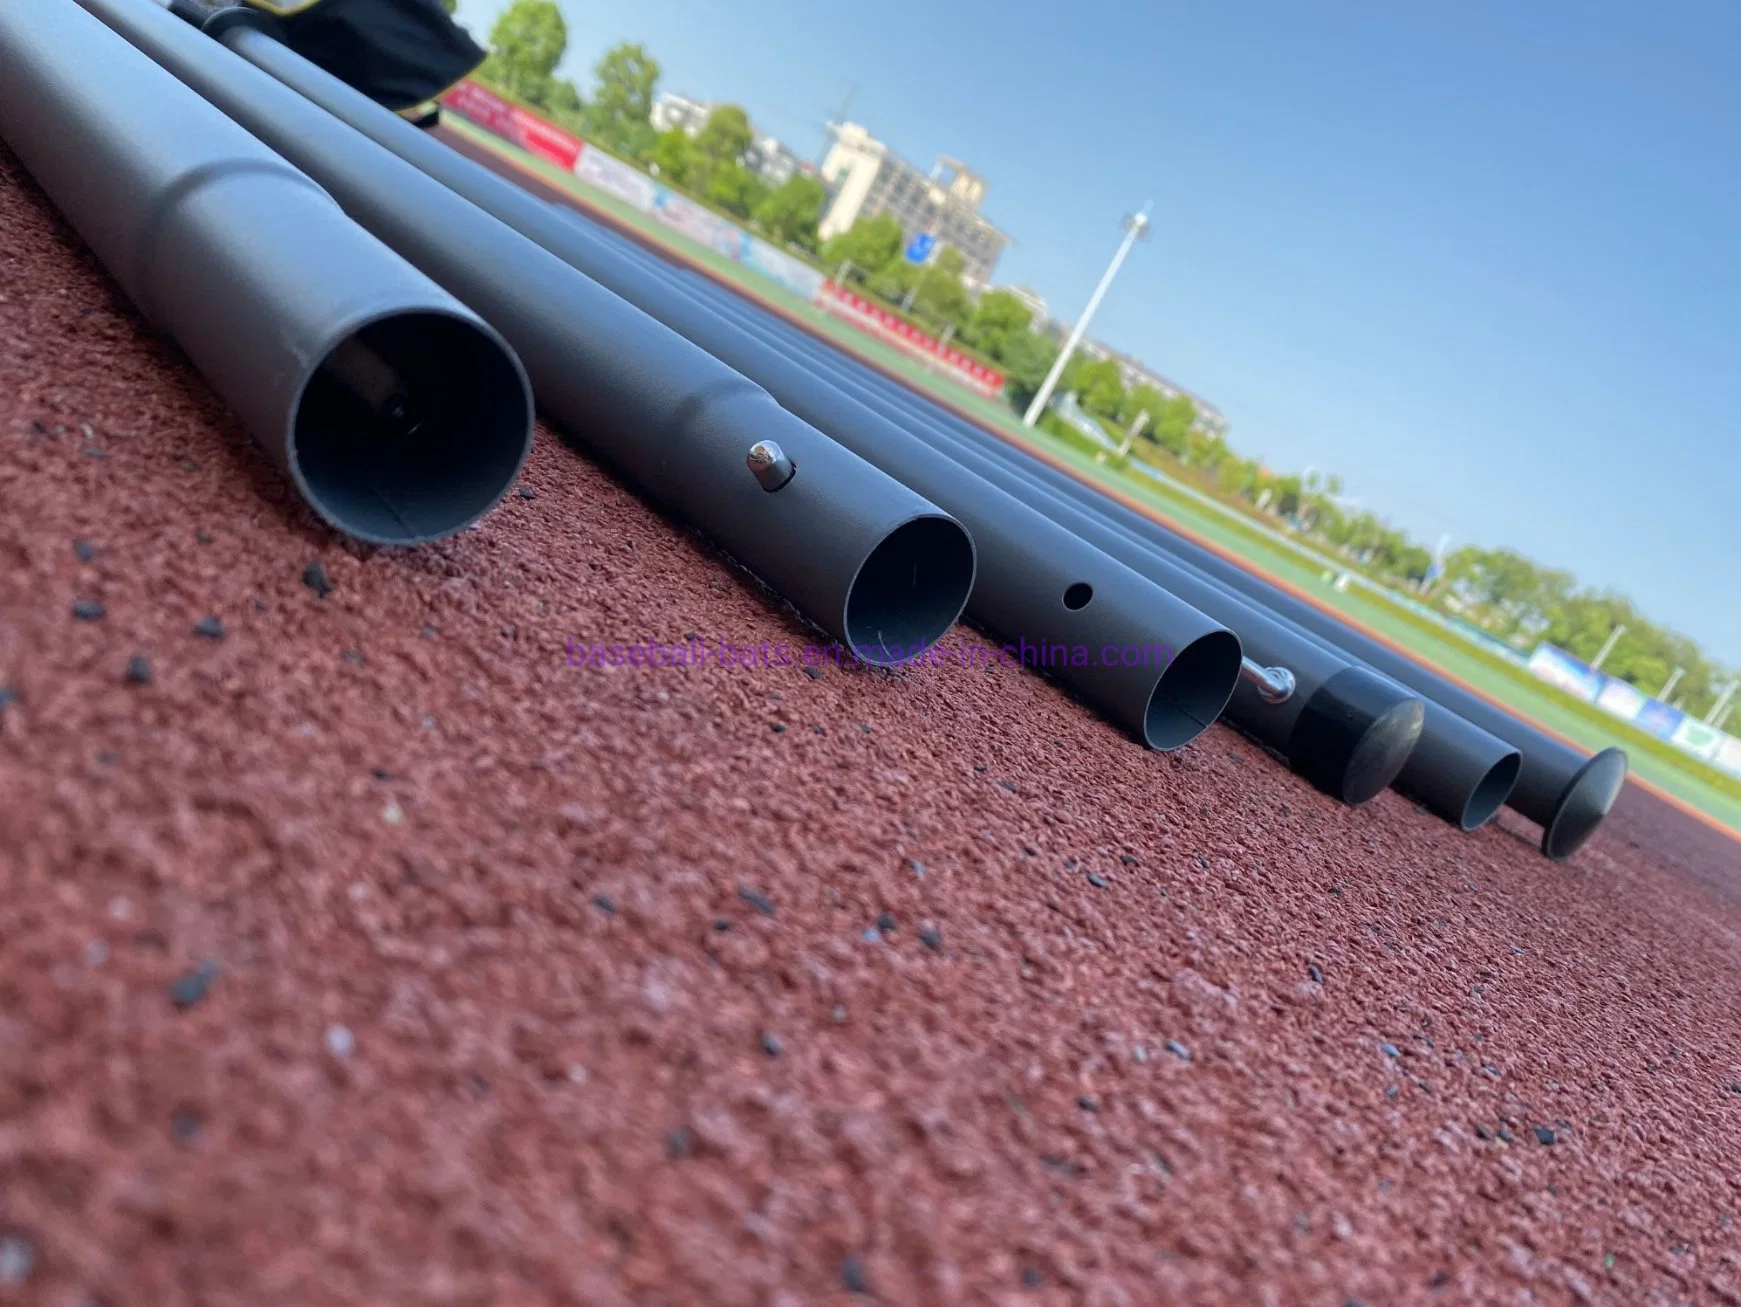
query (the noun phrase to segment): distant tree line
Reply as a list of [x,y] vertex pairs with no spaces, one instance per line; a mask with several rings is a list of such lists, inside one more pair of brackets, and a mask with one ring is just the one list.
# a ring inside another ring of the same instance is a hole
[[746,111],[736,104],[719,104],[694,138],[676,127],[661,134],[650,124],[661,68],[640,43],[622,43],[607,51],[595,66],[589,96],[555,73],[567,49],[567,26],[554,0],[515,0],[496,21],[489,38],[490,53],[478,75],[514,97],[545,112],[559,125],[612,153],[648,168],[662,181],[755,228],[776,243],[814,254],[818,249],[817,227],[826,197],[818,180],[798,174],[772,189],[744,163],[755,137]]
[[[799,175],[772,189],[744,163],[755,140],[749,116],[739,105],[720,104],[693,138],[678,128],[659,133],[650,122],[661,67],[638,42],[619,44],[597,61],[589,96],[555,73],[567,48],[567,26],[554,0],[513,0],[492,29],[481,77],[575,133],[655,173],[661,180],[750,225],[778,244],[817,257],[825,268],[935,333],[946,335],[1000,367],[1011,406],[1025,411],[1057,356],[1060,345],[1034,324],[1029,306],[1009,291],[971,288],[964,280],[962,252],[943,244],[923,266],[904,258],[907,235],[888,213],[864,219],[822,244],[817,229],[827,196],[820,180]],[[1191,398],[1142,385],[1129,389],[1119,362],[1076,354],[1065,368],[1059,387],[1118,439],[1141,421],[1130,456],[1150,461],[1311,540],[1355,570],[1404,588],[1523,649],[1545,640],[1589,661],[1620,624],[1627,628],[1602,669],[1654,695],[1682,668],[1672,700],[1700,717],[1739,671],[1721,669],[1691,639],[1653,624],[1623,595],[1578,588],[1572,574],[1543,567],[1515,551],[1467,546],[1450,555],[1436,574],[1431,552],[1373,513],[1346,505],[1339,478],[1272,473],[1203,427]],[[1047,428],[1066,439],[1081,438],[1048,414]],[[440,0],[451,14],[457,0]]]

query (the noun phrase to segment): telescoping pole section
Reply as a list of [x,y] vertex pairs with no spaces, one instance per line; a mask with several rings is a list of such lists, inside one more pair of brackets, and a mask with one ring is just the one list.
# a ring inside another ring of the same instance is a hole
[[[853,453],[937,503],[969,527],[977,550],[978,571],[967,611],[976,624],[1012,642],[1072,655],[1042,666],[1116,723],[1153,748],[1177,748],[1211,724],[1232,693],[1239,676],[1240,643],[1226,628],[955,465],[896,427],[882,441],[861,440],[855,431],[835,426],[830,433]],[[526,237],[563,268],[585,267],[560,245],[564,222],[523,190],[477,166],[301,59],[265,34],[221,17],[209,26],[230,49]],[[785,408],[810,424],[828,420],[826,411],[803,403],[799,367],[784,374],[759,366],[771,351],[679,296],[663,301],[622,295],[713,359],[766,385]],[[138,40],[144,17],[133,12],[148,0],[79,0],[99,13],[126,12],[128,35]],[[219,78],[176,52],[172,68],[212,94]],[[794,487],[804,481],[804,457],[798,453]],[[160,56],[157,32],[151,30],[147,51]],[[390,237],[409,253],[413,238]],[[539,384],[533,350],[523,350]],[[219,102],[230,110],[233,96],[224,92]]]
[[[1628,768],[1625,752],[1615,746],[1589,754],[1531,725],[1303,599],[1277,587],[1244,568],[961,419],[942,414],[952,428],[983,451],[1029,470],[1058,492],[1111,517],[1178,561],[1193,567],[1227,589],[1426,698],[1427,719],[1420,743],[1397,784],[1454,822],[1458,794],[1470,796],[1461,825],[1472,828],[1503,788],[1502,803],[1542,826],[1542,852],[1559,862],[1574,855],[1601,825],[1624,784]],[[933,408],[892,384],[884,392],[908,418]],[[1520,754],[1513,782],[1507,789],[1507,750]]]
[[478,317],[350,220],[318,186],[112,32],[66,0],[0,4],[0,134],[148,320],[171,337],[282,468],[317,515],[344,533],[379,544],[413,544],[449,535],[487,513],[510,488],[531,448],[532,400],[525,375],[506,343]]
[[[973,545],[958,521],[779,407],[763,389],[353,130],[149,0],[78,0],[85,8],[320,183],[349,215],[493,324],[520,354],[540,404],[570,436],[669,507],[691,520],[854,654],[873,663],[896,663],[935,643],[959,617],[975,575]],[[749,464],[752,448],[771,441],[796,470],[772,491]],[[261,33],[237,29],[229,38],[256,37],[420,138],[419,129],[316,69]]]
[[[1412,754],[1422,729],[1424,707],[1418,696],[1356,665],[1353,660],[1297,632],[1118,529],[1022,478],[1015,472],[921,421],[901,425],[963,468],[1020,501],[1089,544],[1228,626],[1239,636],[1249,664],[1223,715],[1240,730],[1287,758],[1291,767],[1320,789],[1352,805],[1367,801],[1393,782]],[[850,400],[880,412],[876,396],[840,374],[823,345],[814,357],[786,348],[794,344],[771,318],[726,292],[708,299],[714,309],[771,346],[811,362],[811,371],[840,392],[839,421],[851,421]],[[618,242],[577,217],[575,226],[598,245],[598,258],[640,263],[639,270],[693,297],[698,283],[651,255],[629,254]],[[1289,692],[1280,694],[1276,677],[1261,675],[1267,664],[1288,674]]]
[[[1040,476],[1044,465],[993,439],[971,441],[927,405],[892,403],[893,383],[886,389],[835,349],[774,318],[704,278],[685,272],[569,211],[576,226],[610,250],[706,301],[740,326],[783,348],[858,401],[899,423],[1068,528],[1230,626],[1239,635],[1248,653],[1298,668],[1309,681],[1325,657],[1337,669],[1358,661],[1305,629],[1238,596],[1185,559],[1165,554],[1104,509],[1114,502],[1093,492],[1066,500],[1057,481]],[[1388,782],[1462,830],[1474,829],[1491,819],[1511,791],[1522,761],[1518,749],[1425,699],[1419,737]],[[1253,679],[1229,704],[1227,715],[1236,726],[1281,752],[1316,783],[1345,798],[1360,792],[1348,777],[1327,786],[1318,750],[1278,732],[1284,717],[1274,700],[1263,698],[1263,682]],[[1381,716],[1370,729],[1374,739],[1363,755],[1370,759],[1386,729]],[[1382,768],[1355,769],[1370,785],[1385,776]],[[1392,682],[1391,694],[1415,701],[1415,695]],[[1393,757],[1402,754],[1400,734],[1392,728]]]

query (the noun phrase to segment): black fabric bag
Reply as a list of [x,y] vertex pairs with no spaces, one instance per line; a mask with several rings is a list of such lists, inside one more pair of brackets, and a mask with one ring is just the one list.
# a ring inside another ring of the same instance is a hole
[[250,6],[272,16],[285,43],[303,57],[390,109],[402,111],[428,104],[479,66],[487,53],[432,0],[246,0]]

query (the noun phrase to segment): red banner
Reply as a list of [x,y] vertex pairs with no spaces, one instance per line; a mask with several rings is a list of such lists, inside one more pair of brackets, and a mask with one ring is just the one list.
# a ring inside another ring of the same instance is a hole
[[819,306],[902,349],[929,358],[987,397],[994,398],[1001,393],[1005,380],[1000,373],[949,347],[897,315],[831,281],[826,281],[821,291]]
[[[1006,379],[996,370],[974,360],[876,304],[826,280],[814,297],[817,306],[875,337],[931,365],[936,370],[959,381],[990,399],[1001,395]],[[467,80],[456,85],[441,98],[443,106],[480,127],[574,173],[586,147],[584,142],[477,82]],[[651,213],[740,263],[756,244],[744,232],[623,164],[610,160],[613,169],[641,176],[653,195]],[[694,221],[673,224],[672,218],[687,215]],[[698,221],[708,226],[707,233],[695,229]],[[595,154],[602,167],[609,156]],[[605,187],[620,195],[623,188]],[[585,179],[600,185],[600,177]]]
[[491,132],[567,170],[573,170],[584,148],[582,141],[529,111],[500,96],[474,81],[463,81],[442,96],[442,105]]

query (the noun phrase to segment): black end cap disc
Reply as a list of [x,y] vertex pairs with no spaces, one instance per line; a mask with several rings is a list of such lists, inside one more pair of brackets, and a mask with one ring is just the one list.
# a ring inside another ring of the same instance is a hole
[[1555,808],[1552,821],[1544,832],[1542,850],[1552,861],[1565,861],[1581,848],[1604,820],[1624,785],[1628,772],[1628,758],[1622,749],[1611,747],[1593,756],[1568,782]]
[[1403,769],[1424,727],[1425,705],[1401,687],[1362,667],[1347,667],[1324,681],[1303,706],[1285,749],[1292,769],[1319,789],[1351,805],[1366,802],[1388,787]]

